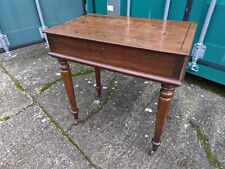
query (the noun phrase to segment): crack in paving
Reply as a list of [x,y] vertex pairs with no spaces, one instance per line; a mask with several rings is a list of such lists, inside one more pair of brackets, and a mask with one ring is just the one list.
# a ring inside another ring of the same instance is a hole
[[110,80],[109,82],[108,89],[108,95],[101,105],[100,105],[89,113],[87,117],[80,121],[81,124],[85,123],[87,121],[92,117],[101,111],[107,103],[109,99],[111,94],[112,94],[113,89],[115,86],[115,82],[114,84],[115,80],[115,77],[116,79],[115,73]]
[[[84,152],[76,142],[73,137],[72,135],[71,135],[65,130],[61,127],[55,118],[40,105],[41,104],[37,102],[35,98],[30,95],[20,84],[19,81],[14,78],[0,62],[0,66],[4,71],[11,79],[14,83],[15,81],[18,82],[13,84],[16,86],[16,84],[22,87],[16,88],[27,95],[32,100],[32,104],[28,105],[28,106],[17,113],[18,114],[12,115],[15,116],[19,114],[24,111],[25,108],[26,109],[36,104],[38,108],[39,107],[44,114],[49,118],[51,122],[62,134],[78,151],[84,159],[88,162],[90,166],[96,169],[102,169],[96,165],[90,158],[89,156],[84,153]],[[9,120],[12,117],[5,117],[5,119]]]
[[[39,94],[45,91],[50,88],[55,84],[58,82],[62,81],[63,80],[62,77],[59,77],[54,80],[50,82],[45,84],[41,87],[40,92]],[[91,74],[95,71],[93,69],[81,68],[80,70],[74,73],[72,73],[72,77],[78,77],[78,76]]]
[[0,121],[4,121],[5,122],[18,115],[24,111],[31,107],[35,104],[32,99],[32,103],[29,105],[25,107],[17,113],[16,114],[9,116],[11,115],[2,116],[4,117],[0,118]]
[[34,105],[33,99],[31,98],[29,94],[27,94],[25,89],[21,86],[20,82],[12,76],[4,66],[0,63],[0,67],[7,76],[9,76],[9,77],[12,81],[18,91],[22,92],[24,94],[31,100],[31,104],[30,104],[27,106],[23,108],[17,113],[13,115],[7,115],[0,118],[0,121],[4,122],[9,120],[13,117],[17,116],[18,115],[25,110],[30,107]]
[[205,135],[198,125],[196,124],[191,120],[189,120],[189,122],[194,131],[196,131],[197,135],[198,138],[203,147],[209,161],[214,165],[220,169],[225,169],[225,168],[213,153],[210,148],[208,141]]
[[92,161],[89,156],[85,154],[85,153],[80,147],[74,140],[73,136],[70,134],[60,126],[54,117],[48,112],[38,103],[37,104],[38,106],[41,110],[50,120],[57,129],[60,130],[64,137],[78,150],[83,157],[84,159],[88,161],[90,165],[96,169],[100,169],[101,168],[96,165],[96,163],[95,165]]
[[19,81],[12,76],[2,64],[3,63],[0,63],[0,67],[3,69],[4,73],[8,75],[11,79],[18,90],[24,92],[26,91],[21,85]]

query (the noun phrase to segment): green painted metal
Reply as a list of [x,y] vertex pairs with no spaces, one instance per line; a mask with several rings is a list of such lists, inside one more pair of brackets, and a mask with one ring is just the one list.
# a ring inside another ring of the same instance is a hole
[[[87,0],[88,12],[88,13],[92,13],[96,12],[98,14],[107,14],[107,0]],[[121,16],[126,16],[126,11],[127,9],[126,4],[127,6],[127,1],[125,0],[121,0],[121,11],[120,9]],[[94,3],[95,5],[96,8],[94,10]]]
[[156,0],[158,1],[150,0],[145,0],[141,3],[140,4],[140,0],[132,0],[131,3],[131,15],[132,17],[149,18],[161,18],[163,17],[164,1],[165,0]]
[[94,4],[93,0],[88,0],[86,1],[87,5],[87,12],[90,13],[94,13],[94,7],[93,2]]
[[121,0],[120,3],[121,1],[121,5],[120,14],[122,16],[127,16],[127,0]]
[[[11,46],[15,46],[30,43],[35,41],[42,40],[39,32],[39,27],[41,27],[34,0],[0,0],[0,28],[4,34],[8,36]],[[54,0],[48,1],[44,0],[40,0],[40,4],[46,26],[50,27],[64,22],[70,20],[83,14],[82,0]]]
[[[103,14],[107,14],[107,0],[87,0],[88,9],[88,13],[92,13]],[[95,5],[95,10],[94,8]]]
[[[225,27],[225,0],[218,0],[217,4],[208,29],[204,42],[207,48],[203,59],[204,60],[220,65],[225,66],[225,31],[224,33]],[[194,1],[195,4],[194,4],[190,18],[190,20],[199,22],[198,30],[194,41],[197,42],[204,20],[207,10],[209,6],[210,2],[209,0],[202,0],[198,2]],[[221,84],[225,85],[225,72],[208,66],[200,65],[199,66],[199,71],[195,72],[188,70],[189,73],[208,79]],[[199,11],[202,11],[200,15]]]
[[96,13],[101,14],[107,14],[107,0],[95,0],[96,12]]
[[[225,15],[224,10],[225,12],[225,0],[218,0],[218,1],[207,32],[204,43],[207,48],[203,60],[223,66],[225,66]],[[131,16],[134,17],[149,18],[153,18],[162,19],[164,11],[165,0],[142,0],[140,3],[140,0],[131,0]],[[198,22],[198,27],[194,42],[195,44],[198,40],[210,2],[210,0],[193,0],[192,10],[191,11],[189,20],[192,21]],[[225,85],[225,72],[208,66],[200,65],[199,72],[195,72],[188,70],[189,73],[208,79],[221,84]],[[170,9],[168,17],[169,20],[182,20],[183,18],[187,0],[171,0]],[[106,7],[106,0],[96,0],[96,13],[107,14]],[[121,15],[126,16],[126,0],[121,0]]]
[[168,19],[173,20],[183,20],[184,13],[187,1],[188,0],[171,0],[170,8],[169,12]]
[[0,0],[0,28],[4,34],[6,34],[12,46],[15,46],[33,41],[36,41],[41,39],[38,28],[40,27],[40,25],[34,1],[28,0]]
[[70,20],[76,17],[83,15],[82,0],[59,0],[52,0],[48,1],[44,0],[39,0],[45,23],[47,27],[51,27]]

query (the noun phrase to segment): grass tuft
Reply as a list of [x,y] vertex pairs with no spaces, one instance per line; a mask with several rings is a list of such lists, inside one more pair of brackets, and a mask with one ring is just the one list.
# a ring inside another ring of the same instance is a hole
[[5,116],[1,118],[0,117],[0,121],[6,121],[10,119],[12,117],[8,115],[6,116]]
[[15,79],[13,79],[14,83],[14,84],[18,90],[22,91],[26,91],[25,90],[21,85],[19,81]]
[[212,152],[209,145],[208,140],[205,135],[202,131],[199,126],[192,121],[190,120],[189,122],[192,128],[196,131],[197,135],[198,138],[203,146],[206,153],[207,157],[211,163],[220,169],[225,169],[222,165],[221,163]]

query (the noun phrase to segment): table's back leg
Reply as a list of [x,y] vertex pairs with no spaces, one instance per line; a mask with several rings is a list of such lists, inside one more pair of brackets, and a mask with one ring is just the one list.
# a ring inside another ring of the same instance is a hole
[[96,86],[97,93],[100,98],[101,95],[101,75],[100,68],[99,67],[95,67],[95,72]]
[[62,59],[58,59],[60,64],[61,73],[64,83],[64,84],[67,94],[70,104],[72,113],[74,116],[76,124],[77,122],[78,124],[78,111],[79,113],[77,106],[75,96],[73,84],[71,73],[69,65],[67,61]]
[[152,150],[155,151],[157,150],[160,145],[161,141],[161,137],[165,123],[166,123],[167,118],[171,103],[172,103],[173,95],[174,95],[175,87],[171,85],[166,84],[162,84],[161,86],[160,95],[158,101],[158,105],[156,117],[155,127],[154,136],[152,140]]

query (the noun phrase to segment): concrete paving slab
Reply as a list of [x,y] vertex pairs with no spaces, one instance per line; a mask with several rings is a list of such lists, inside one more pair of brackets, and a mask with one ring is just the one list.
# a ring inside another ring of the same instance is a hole
[[[84,120],[89,116],[96,111],[98,107],[102,105],[109,94],[108,88],[109,82],[113,75],[110,73],[102,72],[102,85],[104,89],[102,89],[102,96],[100,99],[97,95],[97,93],[95,89],[95,79],[94,74],[87,75],[83,75],[78,77],[73,78],[74,86],[76,95],[76,99],[77,103],[80,113],[80,120]],[[39,104],[43,106],[51,115],[55,117],[58,122],[64,129],[68,129],[74,125],[74,119],[70,111],[70,107],[67,96],[64,87],[62,80],[58,82],[53,86],[47,90],[38,95],[35,96],[35,98]]]
[[[201,99],[194,95],[197,91],[188,92],[187,87],[178,88],[171,111],[167,126],[163,136],[163,145],[153,157],[149,157],[147,153],[150,147],[150,140],[153,135],[156,106],[160,86],[156,83],[149,82],[148,85],[144,80],[120,75],[116,77],[121,85],[115,89],[111,96],[109,101],[100,112],[84,124],[79,125],[72,128],[71,132],[77,140],[82,149],[90,156],[94,163],[100,164],[101,168],[161,168],[165,169],[172,168],[203,168],[208,169],[215,168],[209,162],[203,149],[194,131],[189,125],[189,118],[191,118],[194,108],[190,106],[196,103],[196,99]],[[200,104],[196,107],[201,107],[205,104]],[[146,108],[153,110],[146,112]],[[186,105],[186,98],[191,98],[188,100]]]
[[[191,111],[191,118],[194,124],[195,123],[200,128],[205,135],[210,148],[212,152],[221,163],[221,165],[225,167],[225,98],[208,90],[201,89],[199,86],[196,86],[192,87],[192,92],[193,96],[187,96],[188,100],[184,102],[190,104],[186,104],[186,108],[188,111],[188,107]],[[192,101],[193,102],[189,103],[191,99]]]
[[[60,77],[60,72],[58,63],[57,59],[53,58],[48,55],[49,49],[45,47],[45,43],[40,43],[42,44],[38,44],[19,49],[12,51],[17,54],[15,58],[7,59],[6,58],[2,53],[0,57],[1,59],[2,57],[2,63],[3,65],[9,72],[12,75],[20,82],[24,89],[26,89],[30,94],[34,95],[40,92],[40,88],[45,84],[55,80],[55,79]],[[73,72],[77,71],[83,67],[85,67],[79,64],[72,64],[72,70]]]
[[[162,145],[155,155],[151,157],[147,155],[150,145],[150,141],[153,135],[156,108],[156,104],[160,88],[159,84],[141,79],[122,75],[116,73],[116,78],[112,80],[113,74],[106,71],[103,74],[103,86],[109,87],[104,90],[101,99],[96,96],[96,92],[94,86],[94,75],[79,76],[73,79],[82,123],[75,127],[73,119],[69,112],[69,106],[62,81],[58,81],[43,92],[39,93],[40,88],[45,84],[52,81],[58,77],[58,66],[55,60],[47,56],[47,51],[42,43],[23,49],[19,49],[21,56],[11,60],[1,60],[4,65],[9,71],[34,97],[57,121],[64,129],[69,131],[73,135],[80,147],[91,159],[96,164],[104,168],[141,168],[160,168],[164,169],[173,168],[198,168],[211,169],[218,168],[210,160],[204,149],[205,148],[199,139],[195,129],[189,122],[196,124],[205,136],[208,147],[215,158],[219,160],[221,166],[225,167],[225,128],[224,124],[225,116],[225,96],[202,87],[202,85],[195,85],[185,82],[183,86],[177,89],[173,104],[168,119],[165,131],[163,135]],[[76,72],[83,66],[72,65],[72,69]],[[16,98],[19,93],[13,92]],[[24,66],[28,72],[23,72]],[[43,67],[43,64],[47,65],[47,69]],[[44,59],[39,62],[39,57]],[[8,84],[11,81],[4,81]],[[30,83],[34,80],[34,84]],[[22,154],[19,158],[23,158]]]
[[94,116],[83,124],[81,124],[72,128],[71,132],[76,138],[83,150],[90,156],[92,160],[96,162],[103,168],[148,168],[149,164],[151,164],[151,158],[147,155],[151,136],[153,131],[151,130],[154,126],[154,114],[146,111],[145,108],[151,108],[153,111],[156,106],[155,103],[157,99],[159,85],[155,83],[151,83],[147,84],[148,82],[144,80],[120,75],[117,74],[116,78],[117,84],[108,102],[99,113]]
[[41,111],[37,106],[33,106],[22,112],[18,115],[5,122],[0,124],[0,131],[1,135],[0,140],[0,168],[5,169],[50,169],[63,169],[63,168],[67,169],[71,168],[82,169],[86,169],[90,168],[87,162],[79,153],[74,146],[67,141],[60,132]]
[[11,78],[5,73],[3,69],[0,68],[0,119],[1,119],[7,116],[12,116],[18,113],[24,108],[33,103],[30,97],[23,92],[19,91],[14,84]]

